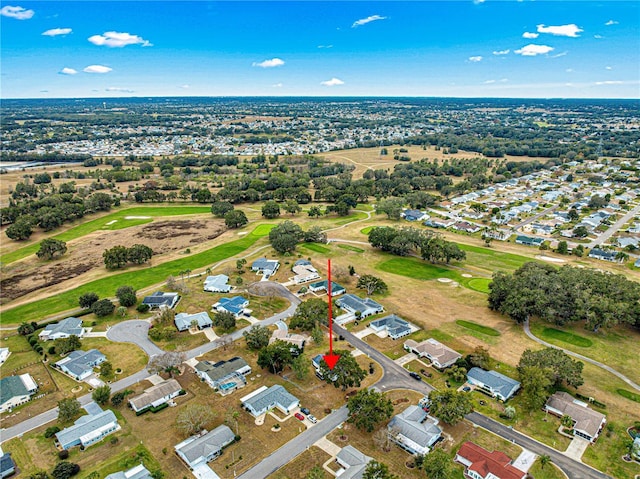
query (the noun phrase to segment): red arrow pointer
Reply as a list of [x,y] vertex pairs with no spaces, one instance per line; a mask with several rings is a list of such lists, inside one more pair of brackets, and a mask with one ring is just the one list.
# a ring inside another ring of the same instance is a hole
[[332,291],[331,268],[331,261],[332,260],[328,259],[328,282],[327,286],[328,296],[328,309],[329,317],[328,315],[329,331],[329,353],[323,356],[323,358],[330,370],[334,368],[340,357],[340,355],[333,354],[333,329],[332,306]]

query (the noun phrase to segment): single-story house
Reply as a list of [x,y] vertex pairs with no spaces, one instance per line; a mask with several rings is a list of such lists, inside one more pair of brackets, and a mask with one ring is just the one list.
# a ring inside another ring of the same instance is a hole
[[65,373],[77,380],[80,381],[90,376],[93,372],[93,368],[106,361],[106,356],[96,349],[92,349],[88,351],[77,350],[70,353],[65,358],[55,363],[55,366]]
[[606,416],[589,408],[587,404],[574,398],[569,394],[565,392],[556,392],[547,400],[544,409],[548,412],[559,417],[565,416],[570,416],[574,422],[573,429],[573,434],[586,439],[594,443],[606,422]]
[[247,384],[246,376],[251,374],[252,370],[246,361],[239,357],[235,357],[227,361],[220,361],[215,364],[209,361],[201,361],[196,364],[195,369],[197,375],[210,386],[224,396],[238,389],[243,387]]
[[477,367],[472,367],[467,374],[467,381],[471,384],[476,386],[482,391],[503,401],[510,399],[520,387],[520,382],[517,381],[493,370],[487,371]]
[[392,314],[373,321],[368,326],[376,332],[387,331],[389,337],[395,340],[405,336],[411,334],[412,329],[409,323],[401,318],[394,314]]
[[283,341],[292,344],[296,346],[300,349],[304,349],[305,345],[308,340],[308,337],[300,334],[290,333],[286,330],[278,329],[273,332],[268,344],[271,344],[277,340]]
[[5,452],[0,458],[0,478],[3,479],[12,475],[16,472],[16,465],[12,458],[10,452]]
[[252,414],[255,417],[262,415],[272,408],[276,407],[285,414],[290,414],[293,410],[299,406],[299,400],[291,394],[281,385],[275,385],[268,388],[264,386],[241,399],[242,407]]
[[8,376],[0,380],[0,413],[8,411],[17,406],[28,402],[33,394],[37,391],[38,385],[29,374],[23,374],[18,376]]
[[336,462],[341,466],[342,471],[337,474],[340,479],[361,479],[368,464],[372,459],[372,458],[362,453],[354,447],[350,445],[346,445],[336,456]]
[[156,309],[166,308],[173,309],[178,302],[180,298],[179,294],[174,292],[168,293],[157,291],[151,295],[143,298],[142,304],[147,304],[151,309],[158,308]]
[[227,293],[231,291],[232,287],[231,285],[227,284],[229,280],[229,276],[222,274],[212,276],[207,276],[204,282],[204,291],[211,292],[223,293]]
[[427,220],[422,223],[426,226],[429,226],[435,228],[446,228],[450,227],[455,224],[456,221],[453,219],[448,219],[432,218],[428,220]]
[[82,326],[82,320],[74,317],[70,317],[64,319],[58,323],[47,325],[44,330],[40,332],[38,336],[40,340],[46,341],[47,340],[54,340],[56,339],[67,338],[73,335],[77,336],[78,338],[82,338],[86,331]]
[[638,268],[640,268],[640,258],[638,259],[634,262],[634,266]]
[[234,442],[235,436],[232,430],[227,425],[221,425],[211,431],[198,435],[191,436],[174,447],[177,455],[184,461],[191,470],[195,469],[198,465],[203,465],[211,461],[220,456],[224,447]]
[[152,479],[151,473],[145,468],[143,464],[140,464],[126,471],[121,471],[110,474],[105,477],[105,479]]
[[62,449],[69,449],[75,446],[88,446],[97,442],[120,429],[119,424],[115,415],[111,410],[106,410],[94,415],[90,414],[81,417],[76,421],[74,425],[60,431],[55,434],[58,443]]
[[194,313],[196,314],[179,313],[174,317],[174,322],[178,331],[184,331],[189,330],[193,321],[197,321],[197,328],[201,330],[208,327],[212,327],[213,323],[207,312]]
[[252,271],[256,272],[257,274],[261,274],[268,278],[277,272],[280,264],[278,260],[269,260],[264,257],[262,257],[253,262],[251,266]]
[[305,261],[305,264],[297,264],[300,262],[297,261],[292,268],[292,270],[295,274],[293,279],[296,284],[300,284],[312,281],[319,278],[320,276],[318,272],[308,261],[304,260],[299,260],[300,261]]
[[[321,373],[320,366],[323,361],[323,355],[319,354],[314,357],[313,357],[311,361],[314,368],[315,372],[316,375],[319,379],[324,380],[324,375]],[[337,375],[334,374],[330,379],[334,382],[337,378]]]
[[[328,280],[324,280],[319,282],[313,283],[309,285],[309,290],[313,292],[324,291],[328,291]],[[340,285],[332,281],[331,284],[331,297],[337,296],[346,292],[346,289]]]
[[462,355],[432,338],[430,338],[420,343],[413,340],[407,340],[404,344],[404,349],[414,353],[421,357],[427,357],[437,369],[443,369],[452,366]]
[[383,306],[369,298],[363,299],[353,294],[347,294],[335,301],[337,306],[346,311],[353,314],[360,312],[360,317],[364,318],[365,317],[383,312],[384,310]]
[[429,416],[421,407],[412,404],[406,410],[392,418],[388,425],[388,434],[390,439],[400,447],[412,454],[424,455],[428,453],[432,447],[441,437],[442,431],[438,426],[438,420]]
[[528,474],[512,465],[512,459],[502,452],[498,451],[490,452],[472,442],[465,442],[460,448],[455,457],[455,461],[465,466],[465,477],[476,479],[524,479]]
[[178,396],[182,388],[176,379],[167,379],[149,388],[145,389],[145,392],[129,399],[129,403],[132,409],[137,412],[153,407],[157,407],[165,403]]
[[4,348],[0,348],[0,365],[4,363],[8,358],[10,354],[10,352],[9,348],[3,347]]
[[524,245],[529,246],[539,247],[544,241],[545,240],[541,238],[529,237],[521,235],[520,235],[516,237],[515,243]]
[[613,262],[619,261],[616,257],[617,253],[614,251],[607,251],[597,248],[593,248],[589,253],[588,257],[592,258]]
[[400,214],[404,219],[408,221],[420,221],[428,219],[429,215],[422,211],[418,210],[410,209],[406,209]]
[[638,247],[640,240],[640,238],[636,237],[618,237],[617,240],[618,245],[623,248],[630,246]]
[[481,228],[477,225],[470,223],[466,221],[457,221],[452,227],[453,229],[469,233],[474,233],[479,232]]
[[232,314],[237,318],[243,314],[245,309],[249,304],[248,300],[240,296],[236,296],[231,298],[221,298],[217,303],[213,305],[213,309],[217,312],[228,312]]
[[631,450],[631,455],[634,460],[639,461],[640,461],[640,436],[636,436],[633,442]]

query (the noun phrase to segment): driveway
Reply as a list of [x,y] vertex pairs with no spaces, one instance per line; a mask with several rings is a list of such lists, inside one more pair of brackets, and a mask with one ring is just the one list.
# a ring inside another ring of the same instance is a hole
[[577,461],[581,461],[581,459],[587,448],[591,444],[588,440],[575,436],[574,437],[566,450],[564,454],[570,457]]

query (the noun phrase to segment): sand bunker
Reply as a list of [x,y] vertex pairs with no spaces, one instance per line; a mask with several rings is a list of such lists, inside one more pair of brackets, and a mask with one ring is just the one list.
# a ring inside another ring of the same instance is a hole
[[151,217],[149,216],[127,216],[123,219],[129,220],[138,219],[151,219]]
[[451,279],[447,278],[438,278],[437,281],[444,283],[451,283],[452,281]]
[[461,274],[462,277],[466,278],[470,278],[474,277],[472,275],[467,273],[465,273]]
[[112,220],[108,222],[104,225],[108,226],[113,224],[117,222],[119,220]]
[[562,259],[540,255],[538,255],[534,258],[549,262],[560,263],[564,263],[567,261]]

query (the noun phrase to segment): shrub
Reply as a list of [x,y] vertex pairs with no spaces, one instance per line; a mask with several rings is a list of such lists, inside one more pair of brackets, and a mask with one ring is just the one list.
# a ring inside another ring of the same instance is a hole
[[58,452],[58,455],[59,459],[63,460],[68,458],[69,456],[69,451],[67,450],[62,450]]
[[140,303],[136,308],[137,311],[141,313],[145,313],[149,311],[150,308],[148,304],[146,304]]
[[60,431],[60,428],[57,426],[50,426],[52,427],[48,427],[45,432],[44,435],[45,438],[51,438],[56,433]]

